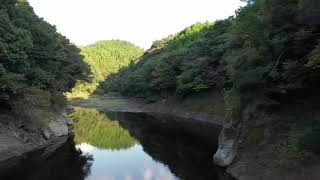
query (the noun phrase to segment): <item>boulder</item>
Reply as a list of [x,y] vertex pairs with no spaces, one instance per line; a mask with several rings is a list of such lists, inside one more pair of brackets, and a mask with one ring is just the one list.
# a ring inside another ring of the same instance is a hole
[[48,126],[51,131],[53,132],[54,136],[59,137],[68,135],[69,132],[67,123],[64,121],[51,121]]
[[214,156],[214,162],[219,166],[224,167],[228,166],[232,163],[236,156],[237,152],[237,151],[234,147],[234,142],[233,140],[229,140],[220,144],[219,145],[218,149]]
[[44,129],[43,131],[43,135],[46,140],[50,139],[51,135],[50,131],[48,129]]

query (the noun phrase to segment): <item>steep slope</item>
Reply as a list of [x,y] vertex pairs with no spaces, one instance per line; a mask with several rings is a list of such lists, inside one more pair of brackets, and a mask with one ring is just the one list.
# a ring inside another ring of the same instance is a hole
[[37,16],[26,0],[5,0],[0,6],[0,18],[1,24],[0,29],[1,33],[0,38],[0,101],[3,106],[7,105],[8,108],[14,108],[14,102],[22,98],[26,91],[36,89],[48,92],[53,95],[58,95],[65,91],[69,90],[74,84],[77,79],[84,78],[87,67],[83,61],[83,57],[79,54],[79,50],[63,36],[56,32],[56,28]]
[[[65,37],[57,32],[56,28],[45,21],[34,13],[32,8],[26,0],[2,0],[0,4],[0,133],[0,162],[9,159],[15,157],[19,157],[24,153],[35,150],[44,148],[49,145],[53,145],[52,150],[58,143],[54,139],[57,137],[68,135],[67,117],[62,115],[66,105],[66,100],[62,92],[70,90],[78,80],[85,79],[89,69],[83,60],[83,56],[80,55],[80,50]],[[0,163],[1,170],[6,169]]]
[[[317,141],[320,137],[319,107],[318,100],[320,74],[319,57],[320,24],[317,20],[320,7],[318,1],[308,0],[248,0],[246,6],[241,8],[236,12],[236,16],[210,24],[196,24],[177,34],[156,42],[137,63],[133,64],[108,77],[103,87],[107,91],[117,91],[125,95],[136,96],[165,101],[173,97],[186,98],[191,94],[196,94],[203,91],[224,91],[225,113],[224,127],[219,137],[219,148],[214,158],[215,162],[222,166],[229,166],[233,163],[229,170],[236,178],[245,180],[274,177],[281,179],[285,176],[291,179],[316,179],[319,167],[310,165],[318,164],[319,148]],[[312,174],[305,167],[312,167]],[[295,173],[286,171],[290,167]]]
[[[133,63],[128,67],[121,69],[119,73],[110,75],[104,84],[105,91],[118,91],[125,95],[129,95],[147,97],[160,95],[165,97],[171,94],[182,96],[195,92],[207,90],[215,86],[221,86],[224,81],[224,69],[220,60],[223,53],[223,48],[217,49],[212,49],[216,42],[212,40],[215,36],[223,34],[226,28],[230,24],[228,20],[224,21],[216,22],[214,30],[212,23],[198,23],[187,28],[178,34],[170,36],[162,40],[154,42],[152,46],[137,63]],[[218,40],[223,41],[223,37]]]

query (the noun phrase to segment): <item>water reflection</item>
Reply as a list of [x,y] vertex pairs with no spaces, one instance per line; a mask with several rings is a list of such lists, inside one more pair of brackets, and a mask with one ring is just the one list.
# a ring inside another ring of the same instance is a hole
[[95,147],[88,148],[87,144],[83,144],[76,146],[79,148],[91,149],[88,153],[93,155],[94,162],[91,168],[91,174],[85,180],[176,180],[177,178],[171,173],[167,167],[160,163],[155,162],[152,158],[145,153],[141,145],[135,145],[128,149],[124,149],[116,151],[112,150],[104,149],[99,149]]
[[132,138],[127,130],[123,128],[119,125],[118,121],[112,121],[105,115],[93,109],[76,108],[74,112],[69,116],[74,119],[74,131],[75,137],[74,139],[77,144],[88,143],[96,147],[100,148],[116,150],[125,149],[129,148],[138,143],[134,138]]
[[[16,180],[20,179],[31,180],[38,180],[42,179],[51,180],[176,180],[180,179],[187,180],[229,180],[229,177],[225,175],[224,171],[214,166],[211,160],[216,147],[212,145],[216,140],[217,129],[206,125],[199,125],[184,123],[183,127],[178,123],[167,123],[143,114],[113,113],[101,113],[91,109],[77,108],[70,116],[75,120],[74,125],[74,140],[68,142],[51,157],[47,159],[39,159],[34,164],[34,156],[26,160],[24,164],[7,173],[4,179]],[[200,130],[191,135],[186,130],[188,127],[194,130]]]
[[91,173],[90,170],[93,160],[92,156],[88,154],[85,155],[80,151],[75,148],[75,145],[72,139],[71,139],[56,151],[53,155],[48,158],[41,157],[41,152],[37,152],[31,155],[26,159],[24,159],[22,163],[16,167],[8,170],[5,174],[0,175],[0,180],[83,180]]
[[[149,116],[144,116],[132,114],[118,114],[117,117],[122,126],[127,128],[130,131],[131,135],[138,139],[142,146],[144,151],[156,161],[161,163],[167,165],[171,172],[173,174],[180,179],[187,180],[228,180],[232,179],[221,169],[215,166],[212,161],[213,154],[215,151],[215,145],[207,144],[207,139],[201,139],[200,137],[204,135],[210,136],[210,129],[203,129],[203,134],[199,134],[197,138],[194,133],[192,136],[190,133],[185,131],[185,129],[178,124],[169,124],[165,123],[160,125],[157,119],[153,119]],[[211,132],[212,139],[214,139],[215,132]],[[209,134],[205,131],[209,130]],[[211,130],[215,131],[215,129],[211,129]]]
[[120,126],[120,122],[102,113],[97,112],[96,110],[80,108],[76,108],[74,112],[70,116],[75,120],[74,125],[75,140],[78,144],[75,146],[85,154],[89,154],[93,156],[94,162],[91,168],[91,174],[85,180],[163,180],[175,180],[177,179],[164,164],[156,162],[147,154],[143,151],[143,147],[139,144],[137,140],[131,136],[128,130]]
[[[159,123],[159,120],[143,114],[115,113],[83,113],[91,110],[79,108],[75,113],[79,114],[77,122],[81,121],[81,119],[86,119],[86,121],[93,121],[91,119],[102,119],[109,123],[117,123],[116,129],[120,130],[125,133],[125,138],[129,134],[136,144],[128,149],[122,149],[115,151],[111,148],[100,148],[95,145],[95,141],[91,141],[87,137],[86,141],[82,141],[77,147],[83,151],[87,151],[94,156],[94,162],[91,168],[91,175],[86,179],[112,179],[116,180],[120,179],[141,180],[174,180],[178,179],[191,180],[224,180],[228,178],[221,169],[214,166],[211,160],[216,147],[214,146],[217,130],[208,126],[203,127],[191,125],[193,129],[200,128],[200,132],[198,137],[191,135],[178,123]],[[103,134],[96,136],[104,138],[107,143],[109,134],[106,130]],[[75,137],[83,135],[77,135],[77,132],[83,132],[77,130],[77,126],[75,126]],[[84,117],[88,114],[95,114],[94,118]],[[119,139],[123,139],[121,133],[116,133]],[[90,132],[91,130],[87,129],[88,125],[86,125],[85,129]],[[101,133],[101,131],[93,130],[97,133]],[[187,127],[186,122],[183,127]]]

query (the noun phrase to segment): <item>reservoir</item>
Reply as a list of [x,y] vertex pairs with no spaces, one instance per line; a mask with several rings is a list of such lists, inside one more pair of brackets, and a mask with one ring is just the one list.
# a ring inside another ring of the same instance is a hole
[[[157,118],[144,114],[119,113],[99,112],[93,109],[76,108],[70,115],[74,122],[74,135],[61,147],[48,157],[40,157],[35,153],[24,159],[22,163],[1,176],[0,180],[102,180],[230,180],[224,170],[217,167],[213,164],[212,158],[216,148],[217,135],[220,128],[206,124],[192,123],[192,120],[181,123],[181,120],[176,121],[166,117]],[[188,130],[193,128],[193,132]]]

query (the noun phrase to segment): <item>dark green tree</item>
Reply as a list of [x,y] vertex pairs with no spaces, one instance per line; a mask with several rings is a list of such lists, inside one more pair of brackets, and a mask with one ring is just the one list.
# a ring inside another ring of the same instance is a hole
[[2,104],[7,104],[12,108],[18,99],[24,99],[25,95],[29,94],[30,90],[35,89],[46,91],[55,96],[69,90],[75,83],[77,79],[85,79],[88,71],[88,68],[79,52],[78,48],[74,45],[65,37],[56,32],[56,28],[37,16],[27,1],[23,0],[6,0],[0,4],[0,96],[0,100]]

